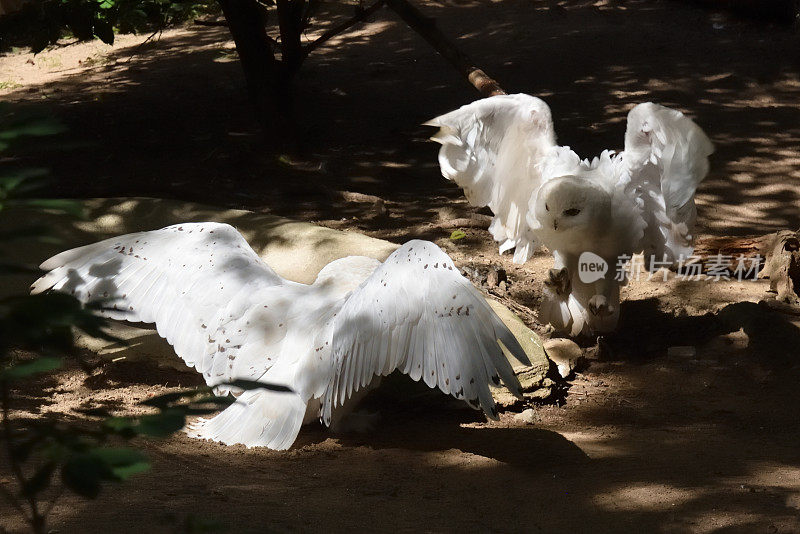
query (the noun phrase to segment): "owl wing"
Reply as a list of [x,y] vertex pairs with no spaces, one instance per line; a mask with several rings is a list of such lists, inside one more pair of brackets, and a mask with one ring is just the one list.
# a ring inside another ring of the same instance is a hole
[[[83,302],[108,300],[108,306],[101,313],[110,318],[155,324],[159,334],[172,344],[179,357],[202,374],[211,387],[241,378],[286,384],[294,388],[301,384],[288,380],[289,371],[279,375],[269,372],[276,367],[291,367],[293,362],[281,361],[296,357],[299,337],[310,338],[292,333],[305,322],[302,315],[292,312],[313,287],[285,281],[262,261],[237,231],[230,225],[206,222],[175,225],[159,230],[125,235],[63,252],[44,262],[40,268],[50,271],[32,285],[34,294],[49,289],[70,293]],[[309,395],[256,389],[242,392],[237,401],[213,419],[197,423],[191,433],[195,436],[224,442],[284,449],[293,443],[301,425]]]
[[694,224],[696,217],[694,198],[697,187],[707,174],[709,169],[708,157],[713,153],[713,145],[701,128],[680,112],[657,104],[645,103],[636,106],[629,112],[625,141],[625,149],[622,156],[630,181],[628,185],[640,199],[647,225],[641,245],[646,256],[654,254],[658,260],[676,261],[681,255],[688,256],[692,252]]
[[535,237],[526,220],[529,200],[542,181],[541,163],[548,151],[556,146],[554,130],[549,107],[540,99],[524,94],[494,96],[479,100],[425,123],[441,129],[431,139],[441,144],[439,163],[443,176],[462,187],[469,202],[476,206],[488,206],[495,216],[489,230],[500,244],[500,253],[516,247],[514,258],[515,263],[524,263],[533,253],[537,245]]
[[426,241],[412,240],[398,249],[348,297],[336,319],[333,336],[334,375],[323,400],[323,420],[328,424],[332,409],[340,405],[356,391],[371,382],[376,375],[387,375],[396,369],[418,381],[422,378],[426,384],[483,409],[489,417],[496,418],[496,408],[489,389],[489,382],[499,384],[500,378],[512,392],[521,395],[520,385],[501,349],[500,342],[522,363],[529,365],[528,357],[513,335],[497,316],[474,286],[460,274],[450,258],[434,244]]

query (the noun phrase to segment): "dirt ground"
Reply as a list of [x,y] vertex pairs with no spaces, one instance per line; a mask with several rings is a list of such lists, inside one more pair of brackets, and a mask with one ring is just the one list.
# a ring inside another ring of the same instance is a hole
[[[435,394],[412,399],[380,391],[369,403],[382,414],[377,429],[370,434],[333,436],[320,428],[306,427],[292,451],[276,452],[206,444],[182,436],[140,443],[154,461],[154,469],[119,488],[110,486],[94,504],[65,495],[53,511],[52,526],[60,532],[175,532],[191,521],[214,519],[235,532],[291,531],[682,532],[800,532],[799,320],[760,306],[769,282],[686,282],[639,281],[625,288],[620,329],[598,348],[593,340],[582,340],[589,363],[554,401],[536,407],[533,424],[519,422],[511,411],[493,424]],[[147,36],[121,36],[113,48],[98,43],[68,44],[34,55],[17,52],[0,58],[0,97],[24,109],[56,115],[70,128],[68,134],[20,147],[8,164],[49,167],[55,180],[51,193],[68,197],[157,196],[265,211],[401,242],[416,236],[437,241],[462,265],[484,271],[494,265],[508,270],[509,288],[490,290],[541,334],[535,311],[548,261],[543,252],[522,268],[499,254],[482,224],[452,226],[452,219],[479,218],[457,189],[440,177],[424,120],[476,99],[476,92],[387,10],[310,56],[298,80],[303,145],[297,154],[277,154],[266,149],[250,108],[233,46],[224,28],[196,26],[167,31],[143,44]],[[587,157],[622,145],[626,113],[634,104],[650,100],[681,109],[695,118],[717,144],[711,173],[698,192],[701,240],[800,228],[800,39],[785,27],[667,1],[510,0],[489,2],[421,2],[427,14],[509,92],[523,91],[543,97],[551,106],[559,140]],[[75,408],[100,405],[124,412],[149,395],[200,382],[196,374],[110,361],[89,378],[75,368],[18,392],[21,409],[37,415],[55,411],[76,418]],[[0,524],[15,532],[22,526],[0,507]],[[455,243],[446,238],[459,226],[468,236]],[[388,216],[375,210],[374,195],[384,200]]]

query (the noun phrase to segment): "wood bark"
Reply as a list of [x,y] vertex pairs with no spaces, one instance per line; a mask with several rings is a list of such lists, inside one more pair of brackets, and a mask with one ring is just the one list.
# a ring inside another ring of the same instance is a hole
[[279,74],[279,64],[275,57],[272,43],[267,33],[261,9],[255,0],[220,0],[220,4],[231,32],[245,77],[249,93],[262,120],[271,114],[275,106],[273,99],[276,95],[276,80]]
[[485,97],[506,94],[497,82],[476,66],[474,62],[440,31],[436,24],[435,19],[426,16],[416,7],[406,0],[388,0],[387,5],[400,16],[405,23],[424,38],[433,48],[459,72]]

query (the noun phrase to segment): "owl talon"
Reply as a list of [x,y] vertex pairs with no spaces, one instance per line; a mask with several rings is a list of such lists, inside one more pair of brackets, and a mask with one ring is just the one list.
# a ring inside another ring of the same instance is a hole
[[570,294],[571,286],[568,269],[565,266],[560,269],[553,268],[548,271],[548,279],[544,281],[544,284],[560,295]]
[[588,307],[591,313],[596,316],[606,316],[611,315],[614,311],[614,307],[608,304],[608,301],[606,297],[602,295],[594,295],[589,301]]

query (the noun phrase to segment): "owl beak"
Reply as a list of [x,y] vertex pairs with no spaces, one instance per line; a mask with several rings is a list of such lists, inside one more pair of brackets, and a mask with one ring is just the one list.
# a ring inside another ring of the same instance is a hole
[[555,219],[553,221],[553,226],[554,230],[557,230],[558,228],[558,221],[559,220]]

